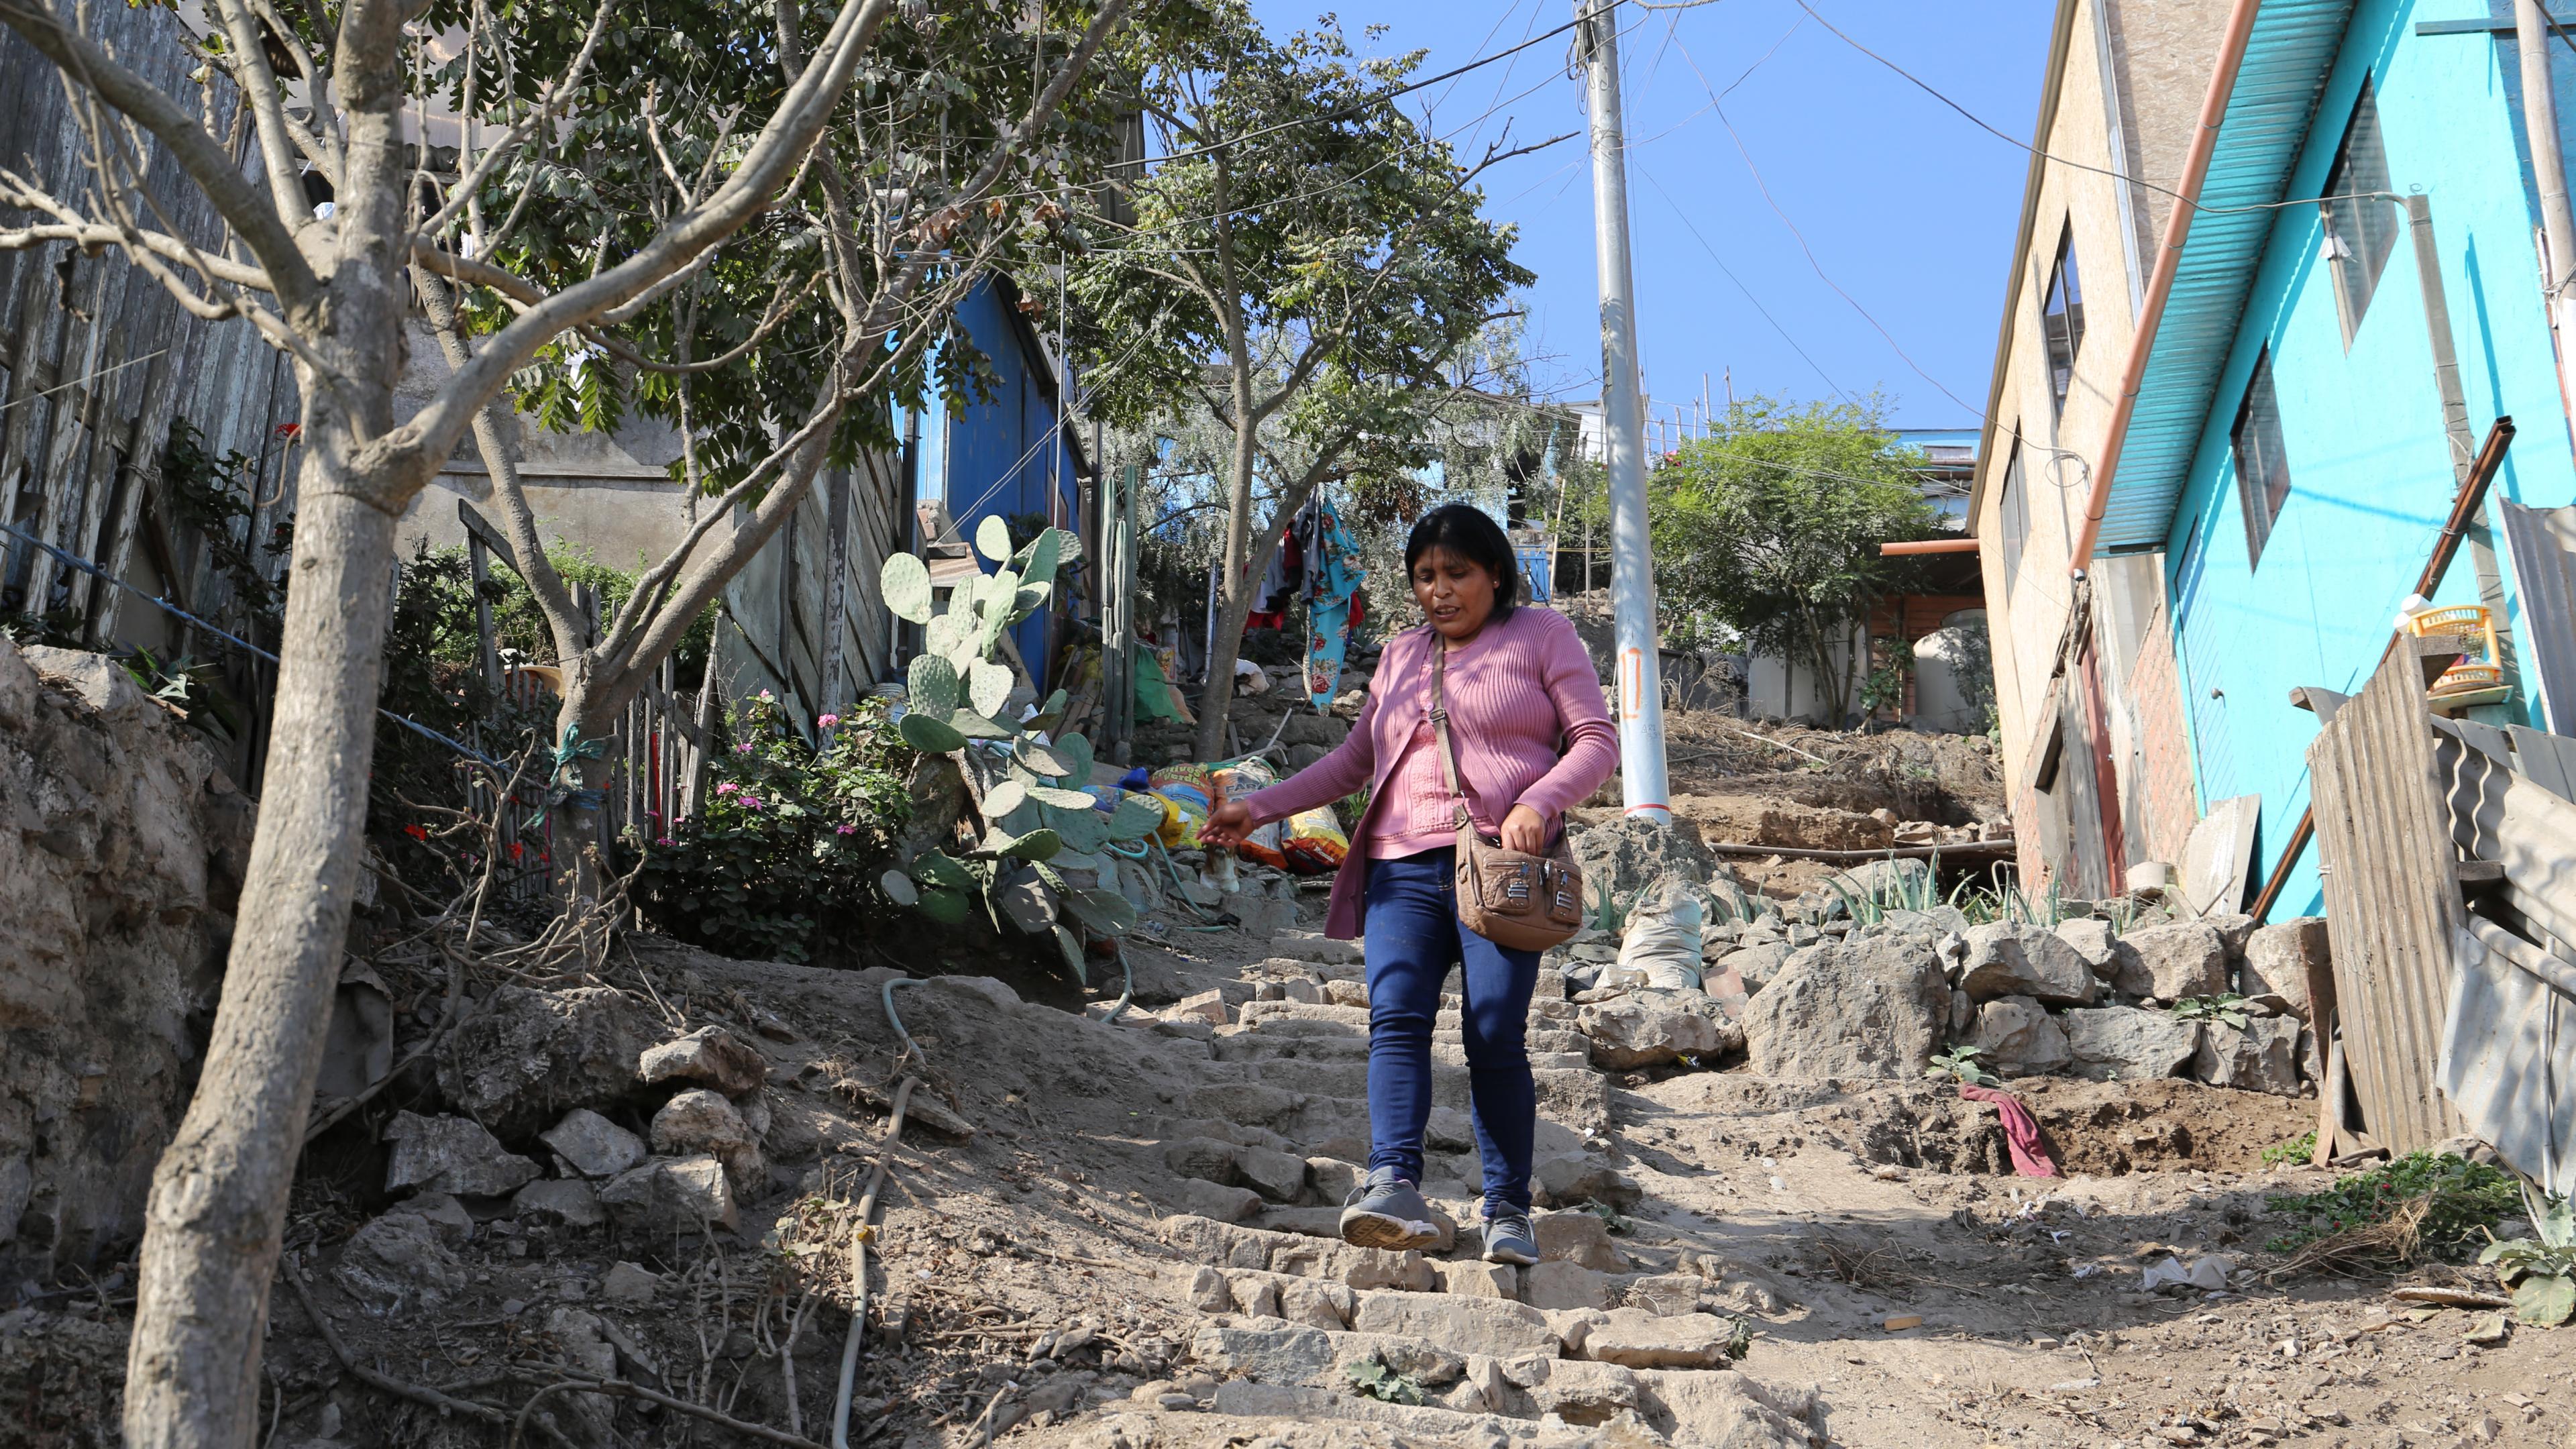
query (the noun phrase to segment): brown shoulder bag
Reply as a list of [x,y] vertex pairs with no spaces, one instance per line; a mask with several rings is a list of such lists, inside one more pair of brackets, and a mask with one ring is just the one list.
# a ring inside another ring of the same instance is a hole
[[1434,654],[1432,718],[1445,785],[1456,802],[1455,892],[1459,919],[1465,927],[1503,947],[1540,952],[1570,939],[1582,926],[1583,887],[1580,869],[1563,834],[1547,854],[1537,855],[1511,850],[1480,835],[1474,827],[1460,782],[1445,706],[1445,658],[1449,645],[1442,637]]

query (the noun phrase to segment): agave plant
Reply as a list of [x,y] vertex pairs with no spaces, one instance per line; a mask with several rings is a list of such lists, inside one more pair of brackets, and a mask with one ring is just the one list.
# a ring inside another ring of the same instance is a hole
[[1013,672],[993,657],[1007,629],[1045,608],[1069,534],[1050,527],[1017,551],[1001,518],[987,517],[976,532],[976,549],[1000,567],[956,587],[948,610],[936,613],[927,566],[910,553],[889,556],[881,572],[882,595],[894,615],[925,627],[926,650],[909,666],[907,710],[896,728],[923,755],[942,757],[959,773],[973,814],[971,843],[923,851],[879,881],[888,899],[944,924],[962,922],[978,896],[998,929],[1005,920],[1027,934],[1052,934],[1075,978],[1087,982],[1080,931],[1107,938],[1127,931],[1137,919],[1132,905],[1115,890],[1073,886],[1066,872],[1109,876],[1115,867],[1105,847],[1140,840],[1160,827],[1163,814],[1148,802],[1129,799],[1105,813],[1085,790],[1094,761],[1089,741],[1079,733],[1048,740],[1032,728],[1061,715],[1066,697],[1059,689],[1026,724],[1005,720]]

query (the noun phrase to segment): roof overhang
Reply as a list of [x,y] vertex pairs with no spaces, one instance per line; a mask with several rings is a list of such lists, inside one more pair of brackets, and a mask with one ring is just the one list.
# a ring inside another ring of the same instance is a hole
[[2158,261],[2174,270],[2162,304],[2137,344],[2147,350],[2127,408],[2118,410],[2104,449],[2107,477],[2097,545],[2104,552],[2160,548],[2168,534],[2246,309],[2265,247],[2311,131],[2318,102],[2343,43],[2354,6],[2351,0],[2260,0],[2204,173],[2191,201],[2176,200],[2176,227],[2187,234]]

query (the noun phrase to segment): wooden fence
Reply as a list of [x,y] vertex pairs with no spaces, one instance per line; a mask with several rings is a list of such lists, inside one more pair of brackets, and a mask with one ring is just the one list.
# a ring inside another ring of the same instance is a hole
[[[2340,1027],[2340,1052],[2363,1120],[2353,1139],[2404,1154],[2466,1131],[2493,1143],[2517,1166],[2558,1186],[2576,1133],[2576,1029],[2576,954],[2576,741],[2520,727],[2504,730],[2435,713],[2424,692],[2456,651],[2401,638],[2358,696],[2321,701],[2324,727],[2309,751],[2316,836],[2333,946],[2334,1004],[2316,1025],[2328,1038]],[[2330,1100],[2324,1124],[2334,1125],[2341,1107]]]
[[[673,662],[665,658],[655,680],[625,706],[617,732],[604,745],[610,768],[603,786],[602,825],[607,839],[618,840],[630,831],[647,844],[667,837],[675,824],[696,811],[717,693],[711,678],[696,692],[677,689]],[[508,890],[519,897],[546,890],[558,835],[542,758],[503,800],[481,781],[469,787],[470,808],[495,815],[504,857],[514,863]],[[552,666],[503,666],[494,619],[481,591],[494,559],[510,567],[510,553],[486,520],[460,500],[470,575],[475,588],[477,652],[486,681],[503,697],[521,708],[542,711],[549,720],[560,701],[560,672]],[[589,584],[572,583],[573,602],[586,623],[586,644],[598,639],[601,601]],[[480,736],[469,742],[485,750]]]

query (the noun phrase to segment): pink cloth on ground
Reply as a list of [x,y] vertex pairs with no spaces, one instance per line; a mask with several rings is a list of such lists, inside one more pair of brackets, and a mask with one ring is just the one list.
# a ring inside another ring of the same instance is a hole
[[2060,1175],[2041,1138],[2035,1119],[2025,1106],[2008,1091],[1962,1082],[1958,1090],[1963,1098],[1996,1106],[2007,1139],[2008,1149],[2017,1174],[2036,1177],[2056,1177]]

